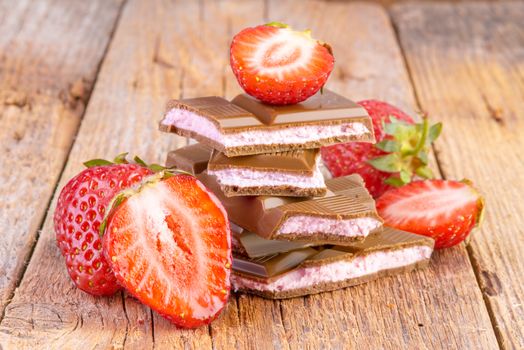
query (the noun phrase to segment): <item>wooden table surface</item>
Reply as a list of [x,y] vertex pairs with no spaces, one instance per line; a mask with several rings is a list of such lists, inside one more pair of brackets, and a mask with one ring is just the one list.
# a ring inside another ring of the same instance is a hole
[[[0,5],[0,239],[0,349],[46,348],[59,349],[235,348],[320,349],[328,348],[393,349],[524,349],[524,140],[524,2],[399,3],[387,8],[373,3],[274,0],[260,1],[228,0],[224,1],[110,0],[88,1],[49,0],[37,1],[3,1]],[[82,161],[98,156],[109,157],[126,150],[149,161],[163,162],[168,151],[185,144],[187,140],[158,132],[157,125],[167,99],[205,95],[233,96],[241,91],[229,68],[228,45],[234,33],[247,26],[272,20],[284,21],[298,28],[311,28],[315,36],[332,43],[337,62],[327,86],[356,100],[372,97],[389,101],[409,111],[426,111],[431,119],[444,121],[444,133],[435,146],[435,167],[443,178],[470,178],[483,190],[488,206],[483,228],[474,233],[471,243],[435,253],[428,269],[329,293],[281,301],[271,301],[246,295],[233,295],[224,314],[207,328],[180,330],[123,293],[110,298],[94,298],[77,290],[70,281],[54,239],[52,217],[58,189],[82,167]]]

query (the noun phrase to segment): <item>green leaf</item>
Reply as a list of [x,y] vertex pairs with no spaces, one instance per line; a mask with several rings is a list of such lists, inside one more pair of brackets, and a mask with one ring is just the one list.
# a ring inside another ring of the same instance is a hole
[[415,170],[415,174],[422,178],[427,179],[432,179],[434,176],[432,171],[429,167],[425,166],[421,167],[420,167]]
[[87,168],[91,168],[97,166],[101,166],[110,165],[114,164],[114,163],[104,159],[93,159],[83,163]]
[[101,238],[104,235],[106,226],[107,226],[107,218],[103,220],[99,228],[99,234]]
[[111,207],[112,209],[116,208],[127,198],[125,194],[123,193],[122,193],[118,195],[117,196],[114,201]]
[[432,125],[429,129],[428,138],[430,143],[434,142],[437,139],[441,133],[443,125],[441,122],[439,122],[437,123]]
[[105,217],[100,226],[99,232],[100,236],[104,235],[107,224],[107,219],[111,211],[112,211],[116,208],[129,196],[128,192],[123,191],[121,192],[115,196],[108,206],[109,210],[106,214]]
[[191,173],[180,169],[175,168],[171,168],[166,171],[166,174],[170,174],[171,176],[178,175],[184,175],[195,176]]
[[162,179],[164,179],[164,180],[172,177],[175,176],[175,173],[167,171],[163,174]]
[[409,183],[411,180],[411,173],[403,169],[403,170],[400,171],[400,180],[405,184]]
[[125,152],[118,155],[114,158],[114,163],[119,164],[127,164],[128,162],[126,158],[128,154],[128,152]]
[[368,160],[368,163],[377,169],[383,171],[393,173],[399,172],[401,168],[401,164],[397,154],[394,153],[381,156]]
[[384,133],[387,135],[395,135],[398,127],[399,125],[398,123],[390,122],[388,123],[384,123],[383,126]]
[[163,166],[155,163],[148,165],[148,168],[154,172],[158,172],[166,170],[166,167]]
[[385,139],[385,140],[375,144],[375,147],[386,152],[396,152],[399,150],[400,146],[398,142],[394,140]]
[[400,187],[404,185],[403,181],[400,178],[395,175],[394,175],[383,181],[387,184],[396,187]]
[[133,159],[137,164],[147,168],[148,167],[146,163],[138,156],[135,156]]
[[289,25],[280,22],[274,21],[264,24],[267,26],[270,26],[280,28],[289,28]]
[[428,159],[428,155],[426,151],[427,150],[421,150],[418,154],[417,156],[418,158],[422,163],[422,164],[427,165],[429,161]]
[[427,118],[424,118],[422,123],[416,125],[417,135],[417,141],[416,146],[409,151],[404,154],[405,155],[417,155],[426,145],[426,141],[428,133],[429,127],[428,121]]

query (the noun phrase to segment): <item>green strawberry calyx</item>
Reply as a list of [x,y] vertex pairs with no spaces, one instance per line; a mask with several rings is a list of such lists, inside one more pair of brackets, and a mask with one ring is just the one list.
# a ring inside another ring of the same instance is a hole
[[[141,182],[127,189],[124,189],[114,196],[108,206],[109,209],[100,226],[99,233],[103,237],[107,224],[108,215],[115,210],[124,200],[140,191],[144,187],[173,176],[182,174],[192,176],[193,174],[174,167],[169,168],[155,163],[149,164],[142,160],[139,156],[135,156],[132,163],[139,165],[152,171],[153,174],[144,178]],[[87,168],[125,164],[131,164],[127,159],[128,152],[117,155],[112,161],[104,159],[93,159],[83,163]]]
[[368,163],[378,170],[393,174],[385,180],[385,183],[397,187],[402,186],[410,182],[415,176],[424,179],[430,179],[434,177],[432,170],[428,167],[428,155],[432,144],[438,137],[442,130],[442,123],[436,123],[431,125],[426,117],[423,118],[421,123],[413,124],[402,121],[390,116],[389,123],[383,123],[383,129],[386,137],[374,146],[387,153],[387,154],[370,159]]
[[266,23],[265,26],[268,26],[280,28],[290,28],[290,26],[284,23],[276,21],[271,21],[273,22]]
[[[99,166],[106,166],[118,164],[131,164],[127,159],[128,152],[118,154],[112,161],[104,159],[94,159],[87,161],[82,164],[88,168]],[[159,164],[155,163],[149,164],[142,160],[138,155],[133,158],[134,163],[139,165],[150,170],[155,173],[166,171],[166,176],[169,176],[169,173],[173,174],[184,173],[189,175],[193,175],[179,169],[174,168],[168,168]]]

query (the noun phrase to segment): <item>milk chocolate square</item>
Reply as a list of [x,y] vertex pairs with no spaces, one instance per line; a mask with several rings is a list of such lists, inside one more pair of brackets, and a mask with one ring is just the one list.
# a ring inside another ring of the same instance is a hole
[[222,152],[228,157],[245,155],[288,151],[298,149],[310,149],[341,142],[357,141],[362,142],[375,142],[373,129],[370,117],[364,108],[340,95],[325,89],[323,93],[318,93],[301,103],[287,106],[273,106],[265,104],[245,94],[239,95],[230,102],[223,98],[214,96],[169,101],[165,115],[160,123],[160,130],[192,138],[208,145]]

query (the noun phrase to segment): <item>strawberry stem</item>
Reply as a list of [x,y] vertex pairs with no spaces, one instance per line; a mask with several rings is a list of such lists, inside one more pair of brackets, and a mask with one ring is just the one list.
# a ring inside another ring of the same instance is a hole
[[405,153],[405,155],[412,155],[412,156],[416,155],[422,150],[426,143],[427,135],[428,137],[429,123],[427,117],[423,117],[422,128],[422,134],[416,147],[412,150]]
[[289,25],[283,23],[281,22],[273,21],[265,24],[266,26],[270,26],[280,28],[289,28]]

